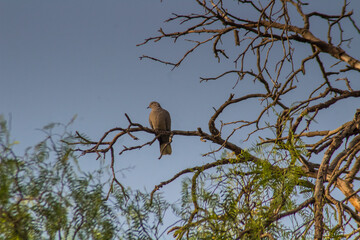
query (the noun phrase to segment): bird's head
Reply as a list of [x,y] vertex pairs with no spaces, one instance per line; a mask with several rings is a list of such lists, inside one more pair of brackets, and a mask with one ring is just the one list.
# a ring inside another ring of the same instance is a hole
[[148,108],[154,109],[155,108],[161,108],[160,104],[157,102],[153,101],[149,104]]

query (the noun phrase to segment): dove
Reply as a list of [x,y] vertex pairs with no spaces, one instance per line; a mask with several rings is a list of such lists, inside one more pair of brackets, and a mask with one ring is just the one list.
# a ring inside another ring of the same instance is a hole
[[[169,112],[161,107],[161,105],[157,102],[152,102],[150,103],[148,108],[152,109],[151,110],[149,117],[149,121],[151,128],[155,130],[166,131],[170,131],[171,129],[171,120]],[[172,152],[171,146],[169,140],[170,142],[170,135],[162,135],[158,137],[158,139],[160,146],[160,154],[163,155],[170,155]]]

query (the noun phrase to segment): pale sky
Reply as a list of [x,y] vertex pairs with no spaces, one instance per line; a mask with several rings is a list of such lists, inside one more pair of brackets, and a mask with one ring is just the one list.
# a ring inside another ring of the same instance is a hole
[[[76,113],[78,116],[71,130],[85,133],[94,140],[100,138],[105,131],[117,126],[124,127],[128,125],[124,113],[128,114],[133,121],[149,126],[148,119],[149,111],[147,107],[150,101],[156,100],[171,113],[172,121],[172,129],[185,130],[195,130],[200,126],[207,131],[207,120],[213,112],[212,107],[218,107],[229,95],[234,82],[230,81],[218,83],[199,84],[199,77],[219,74],[222,68],[206,49],[202,49],[202,55],[194,55],[192,59],[186,60],[182,68],[174,70],[167,66],[147,60],[139,60],[140,55],[166,56],[174,60],[180,57],[184,44],[175,45],[169,43],[135,47],[146,38],[156,34],[158,29],[165,24],[163,22],[173,11],[188,12],[195,7],[191,0],[184,4],[179,1],[170,1],[162,3],[158,1],[91,1],[87,0],[49,1],[36,0],[28,1],[0,1],[0,112],[8,119],[11,114],[11,126],[12,138],[20,142],[16,148],[19,152],[41,140],[44,136],[38,129],[52,122],[67,123]],[[172,176],[183,168],[190,167],[213,160],[200,155],[211,150],[210,145],[201,143],[197,138],[186,138],[176,136],[173,140],[173,154],[158,161],[159,152],[158,144],[118,157],[118,168],[135,167],[131,172],[127,172],[125,181],[140,188],[144,186],[151,191],[154,185]],[[87,161],[84,167],[98,167],[94,154],[93,159],[81,158],[80,162]],[[121,141],[119,146],[124,145],[130,146],[132,142],[127,139]],[[144,141],[149,141],[152,136],[141,135]]]

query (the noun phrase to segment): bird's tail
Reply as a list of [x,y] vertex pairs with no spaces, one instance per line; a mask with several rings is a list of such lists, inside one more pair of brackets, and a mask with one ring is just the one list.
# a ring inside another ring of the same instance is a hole
[[159,136],[160,149],[160,153],[163,155],[170,155],[172,153],[172,149],[169,141],[169,136],[161,136],[160,138]]
[[160,148],[162,155],[170,155],[172,153],[172,149],[170,143],[164,143],[160,145]]

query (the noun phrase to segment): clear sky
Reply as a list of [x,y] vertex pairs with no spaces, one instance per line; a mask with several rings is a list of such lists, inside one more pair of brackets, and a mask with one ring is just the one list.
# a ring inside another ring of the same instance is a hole
[[[146,38],[157,34],[157,30],[161,27],[169,31],[176,29],[174,24],[165,25],[163,21],[169,17],[172,12],[189,13],[198,8],[193,1],[155,0],[133,0],[129,1],[113,0],[64,0],[60,1],[26,0],[2,0],[0,4],[0,112],[7,117],[11,114],[12,138],[20,142],[18,150],[34,144],[42,138],[41,132],[36,130],[51,122],[67,123],[76,113],[78,116],[72,129],[85,133],[94,140],[100,138],[105,131],[118,126],[124,127],[128,125],[123,113],[128,113],[132,120],[148,126],[149,102],[155,100],[171,113],[172,121],[172,128],[179,130],[196,130],[197,126],[207,130],[207,122],[213,111],[212,107],[219,107],[228,97],[230,93],[243,94],[243,89],[233,88],[234,80],[203,83],[199,82],[199,76],[215,76],[232,67],[231,61],[218,64],[209,49],[202,48],[178,69],[173,70],[167,66],[147,60],[140,61],[139,57],[144,54],[158,57],[165,56],[171,60],[177,60],[188,43],[180,43],[174,46],[169,40],[159,44],[151,43],[145,46],[135,47]],[[187,138],[175,136],[173,140],[173,154],[158,160],[159,152],[158,144],[125,154],[117,158],[118,169],[133,166],[124,179],[119,174],[119,179],[126,183],[140,188],[144,186],[151,191],[154,185],[169,178],[186,167],[196,166],[214,159],[201,157],[201,154],[209,151],[213,148],[207,143],[202,143],[196,138]],[[350,119],[353,114],[354,104],[360,106],[358,101],[341,108],[337,113]],[[94,158],[80,158],[84,166],[97,168],[98,164]],[[359,44],[352,46],[351,54],[356,58],[360,58]],[[359,20],[359,1],[353,1],[352,6]],[[231,113],[236,114],[242,113],[251,114],[252,106],[246,106],[245,110]],[[119,146],[124,145],[130,146],[133,142],[128,139],[121,141]],[[153,137],[140,133],[141,140],[148,141]],[[163,189],[171,192],[172,185]],[[332,120],[336,121],[337,117],[332,115]],[[237,144],[243,144],[238,140]]]
[[[159,56],[180,56],[182,46],[176,48],[168,43],[159,45],[151,44],[141,47],[135,47],[146,38],[156,34],[166,18],[175,11],[188,12],[195,7],[191,0],[184,4],[179,1],[120,1],[116,0],[102,1],[85,0],[45,1],[40,0],[24,1],[0,1],[0,112],[8,119],[11,113],[11,126],[12,138],[20,142],[16,149],[20,151],[42,139],[44,135],[38,129],[52,122],[67,123],[76,113],[78,116],[71,130],[78,130],[95,140],[101,137],[103,133],[111,128],[119,126],[124,127],[128,125],[124,113],[128,113],[132,120],[148,126],[149,111],[147,107],[150,101],[157,100],[172,115],[172,129],[195,130],[199,126],[206,130],[207,123],[206,119],[213,113],[212,107],[219,106],[229,95],[234,82],[199,84],[200,75],[219,74],[213,67],[219,68],[216,60],[203,61],[203,56],[196,56],[190,61],[185,61],[183,68],[175,70],[161,64],[146,60],[139,61],[139,57],[143,54]],[[126,177],[123,181],[140,188],[144,186],[151,191],[154,185],[172,176],[184,168],[200,164],[213,159],[201,157],[201,153],[205,153],[212,149],[209,144],[203,144],[196,138],[189,139],[174,137],[173,154],[158,160],[159,152],[158,144],[119,157],[117,164],[119,168],[135,167],[131,172],[126,172]],[[79,163],[86,161],[84,167],[99,166],[94,159],[82,158]],[[119,143],[129,146],[134,143],[128,139]],[[141,135],[143,141],[148,141],[153,137],[149,135]],[[205,58],[209,59],[210,54],[204,49]]]

